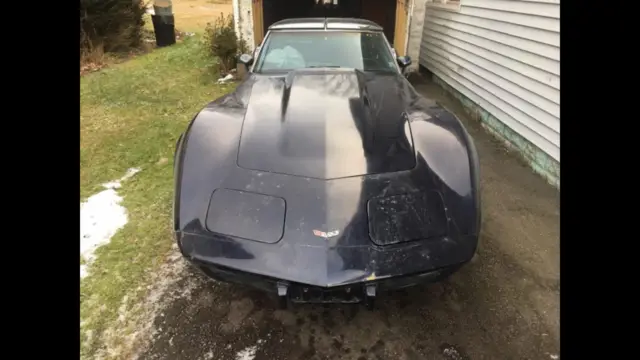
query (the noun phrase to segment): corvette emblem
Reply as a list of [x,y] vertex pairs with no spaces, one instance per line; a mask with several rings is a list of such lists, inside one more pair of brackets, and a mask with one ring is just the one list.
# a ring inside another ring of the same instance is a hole
[[313,230],[314,235],[320,237],[322,237],[326,239],[337,236],[339,234],[339,230],[335,230],[330,232],[324,232],[317,230]]

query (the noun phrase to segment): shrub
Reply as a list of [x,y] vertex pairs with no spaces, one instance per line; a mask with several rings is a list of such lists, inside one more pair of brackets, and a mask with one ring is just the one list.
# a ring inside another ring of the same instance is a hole
[[236,61],[238,56],[247,51],[247,47],[246,43],[242,38],[238,38],[234,29],[234,20],[231,14],[226,17],[222,14],[212,23],[208,23],[205,30],[204,41],[207,54],[217,59],[218,70],[220,74],[225,74],[231,71],[236,65]]
[[126,51],[132,48],[140,46],[142,42],[142,33],[144,22],[145,7],[142,0],[80,0],[80,45],[81,53],[91,52],[98,48],[106,52],[113,52]]

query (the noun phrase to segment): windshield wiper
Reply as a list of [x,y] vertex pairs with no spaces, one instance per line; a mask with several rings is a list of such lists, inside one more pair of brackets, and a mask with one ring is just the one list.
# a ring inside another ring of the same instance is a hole
[[341,66],[337,65],[316,65],[312,66],[307,66],[307,68],[341,68]]

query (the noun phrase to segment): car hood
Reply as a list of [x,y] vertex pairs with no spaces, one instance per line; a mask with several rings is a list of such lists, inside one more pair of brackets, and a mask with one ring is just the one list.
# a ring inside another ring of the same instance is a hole
[[238,156],[238,166],[248,169],[321,179],[330,179],[401,171],[415,168],[415,156],[402,88],[403,77],[398,74],[373,74],[351,69],[304,69],[291,72],[281,77],[255,75],[243,123]]

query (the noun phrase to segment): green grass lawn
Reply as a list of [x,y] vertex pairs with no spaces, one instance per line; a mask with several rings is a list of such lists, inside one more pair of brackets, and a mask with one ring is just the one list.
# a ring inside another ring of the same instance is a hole
[[177,44],[85,76],[81,80],[81,168],[80,179],[82,200],[101,190],[101,184],[122,177],[128,168],[139,167],[141,171],[123,184],[118,193],[124,197],[123,204],[128,211],[129,221],[107,244],[96,251],[97,259],[89,268],[90,275],[81,281],[81,358],[89,358],[101,344],[100,335],[118,316],[118,308],[125,294],[132,300],[144,295],[146,287],[142,286],[153,271],[159,267],[171,247],[173,240],[171,229],[171,200],[173,188],[173,153],[176,140],[196,113],[210,101],[232,90],[233,85],[215,85],[216,75],[210,69],[211,61],[201,52],[199,35]]

